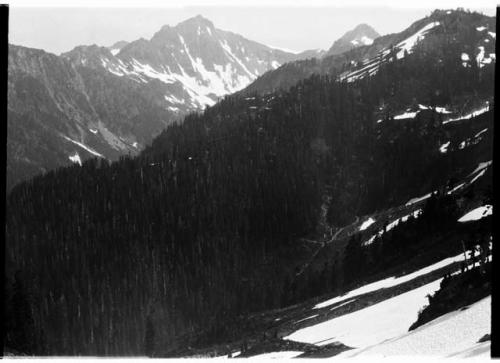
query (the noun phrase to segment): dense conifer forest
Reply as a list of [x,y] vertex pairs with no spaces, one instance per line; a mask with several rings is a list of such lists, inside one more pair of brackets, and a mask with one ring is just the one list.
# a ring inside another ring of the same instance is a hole
[[[204,343],[230,335],[232,323],[244,313],[279,307],[316,294],[343,288],[333,283],[290,297],[288,293],[294,274],[292,263],[300,237],[315,236],[325,195],[330,199],[325,223],[337,229],[361,215],[406,202],[410,197],[422,195],[470,172],[477,163],[477,157],[491,151],[491,137],[468,151],[458,149],[461,133],[472,135],[480,125],[492,123],[492,111],[479,117],[480,123],[461,125],[455,129],[442,123],[444,115],[433,110],[423,110],[413,119],[395,120],[393,116],[422,105],[455,108],[466,103],[469,110],[492,98],[494,67],[462,67],[459,50],[452,45],[444,47],[416,47],[411,56],[382,65],[377,74],[352,83],[339,82],[335,76],[314,75],[287,90],[264,95],[232,95],[200,114],[189,114],[182,124],[169,127],[138,158],[125,157],[112,164],[97,158],[78,165],[53,171],[16,186],[8,196],[6,230],[8,334],[6,344],[27,354],[88,355],[160,355],[179,344],[178,336],[198,335]],[[399,233],[412,233],[407,239],[416,239],[420,226],[381,237],[384,250],[372,251],[386,257],[377,265],[368,263],[372,272],[413,252],[412,248],[399,251],[392,242]],[[359,272],[346,270],[346,285],[362,277]],[[349,247],[346,258],[360,262],[356,247]],[[448,153],[440,153],[439,146],[453,138]],[[434,229],[431,217],[416,221]],[[328,265],[323,273],[330,276],[336,271]],[[432,214],[432,206],[422,213]]]

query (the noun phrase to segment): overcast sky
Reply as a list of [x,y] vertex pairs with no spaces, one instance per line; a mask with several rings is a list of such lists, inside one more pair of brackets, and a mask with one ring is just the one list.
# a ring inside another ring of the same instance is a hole
[[[14,44],[43,49],[58,54],[70,50],[77,45],[94,44],[108,46],[119,40],[131,41],[143,37],[148,39],[165,24],[174,25],[188,18],[200,14],[212,21],[217,28],[234,32],[267,45],[297,51],[320,48],[328,49],[335,40],[360,23],[366,23],[374,27],[381,35],[401,31],[418,19],[430,14],[433,8],[429,7],[418,8],[396,7],[379,5],[375,7],[359,6],[353,7],[348,5],[333,7],[300,5],[293,7],[276,4],[272,7],[260,5],[231,7],[222,5],[173,7],[111,8],[94,7],[78,8],[47,7],[43,8],[11,6],[9,41]],[[491,15],[496,15],[494,5],[486,8],[465,7]]]

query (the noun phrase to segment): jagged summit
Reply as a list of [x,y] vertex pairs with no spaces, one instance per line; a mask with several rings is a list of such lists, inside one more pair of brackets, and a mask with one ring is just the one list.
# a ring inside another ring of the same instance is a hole
[[187,19],[177,24],[175,27],[178,28],[189,26],[208,26],[214,29],[214,25],[212,21],[199,14],[193,17]]

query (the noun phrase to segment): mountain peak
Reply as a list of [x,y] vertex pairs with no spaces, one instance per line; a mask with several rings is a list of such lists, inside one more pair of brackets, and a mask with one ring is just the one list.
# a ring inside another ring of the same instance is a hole
[[347,32],[340,38],[334,42],[332,46],[329,50],[327,54],[330,55],[340,54],[353,48],[360,47],[358,46],[368,45],[372,44],[374,39],[380,36],[378,32],[369,25],[365,23],[361,23],[351,30]]
[[176,28],[190,26],[188,27],[195,26],[207,26],[211,28],[214,28],[213,22],[199,14],[195,16],[185,20],[176,25]]

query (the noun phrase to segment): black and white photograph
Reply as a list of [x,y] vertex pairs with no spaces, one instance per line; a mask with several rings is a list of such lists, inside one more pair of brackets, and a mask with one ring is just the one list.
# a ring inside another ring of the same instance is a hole
[[7,359],[40,358],[158,358],[283,360],[309,358],[376,361],[382,358],[424,360],[431,359],[489,361],[500,355],[495,343],[500,335],[493,322],[496,291],[494,265],[494,190],[494,131],[497,3],[487,0],[383,1],[271,0],[33,1],[13,0],[0,7],[5,34],[4,130],[5,234],[3,306],[3,357]]

